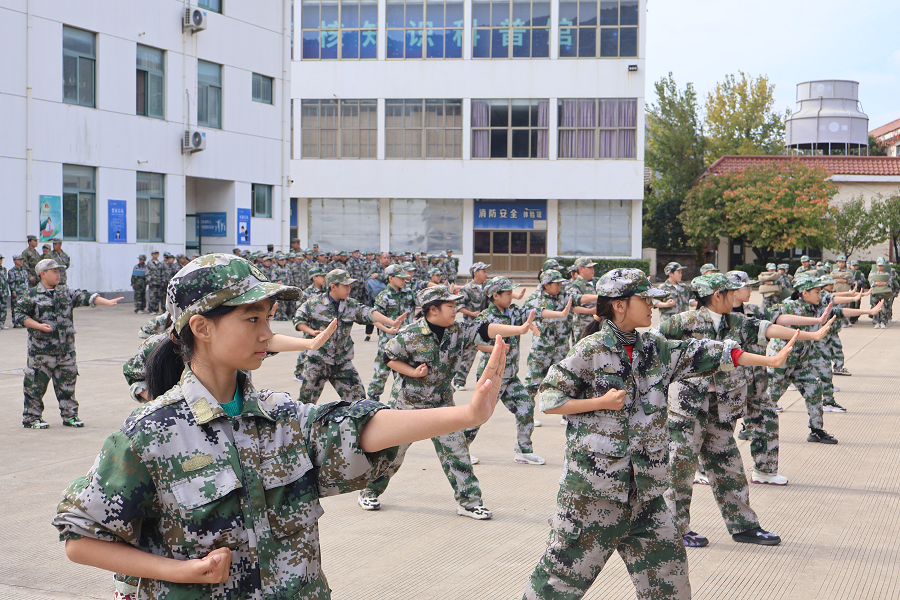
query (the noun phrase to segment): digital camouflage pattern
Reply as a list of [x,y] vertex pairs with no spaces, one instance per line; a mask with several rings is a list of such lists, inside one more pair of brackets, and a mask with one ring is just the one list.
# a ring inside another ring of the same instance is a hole
[[[374,309],[391,319],[395,319],[405,312],[411,315],[415,312],[415,294],[405,287],[398,290],[389,285],[375,298]],[[379,401],[389,374],[391,370],[386,364],[384,350],[387,342],[395,336],[379,330],[378,335],[378,345],[374,363],[374,371],[366,392],[367,397],[372,400]]]
[[217,547],[228,546],[233,552],[229,579],[223,584],[200,586],[141,579],[138,597],[171,600],[202,597],[218,600],[236,600],[272,598],[329,599],[331,594],[321,566],[317,521],[323,512],[318,498],[359,489],[375,477],[388,477],[396,471],[396,448],[366,454],[359,445],[360,433],[373,414],[385,406],[367,401],[352,404],[339,402],[317,407],[296,403],[285,393],[254,389],[246,374],[238,375],[245,399],[242,414],[231,419],[187,367],[178,385],[164,395],[138,408],[106,442],[89,473],[73,482],[66,491],[54,522],[63,540],[85,537],[127,543],[146,552],[183,560],[203,557]]
[[75,398],[75,387],[78,372],[75,357],[63,354],[29,355],[26,360],[26,366],[24,370],[23,390],[24,396],[23,425],[27,426],[41,418],[44,408],[43,398],[50,382],[52,381],[59,407],[61,417],[64,421],[78,416],[78,404]]
[[[536,401],[538,389],[551,366],[562,360],[569,350],[569,340],[571,333],[571,322],[567,319],[538,319],[534,322],[539,328],[540,336],[533,338],[530,352],[527,358],[527,370],[525,385],[529,396]],[[542,284],[526,300],[524,307],[526,311],[534,310],[537,318],[545,309],[553,311],[563,311],[570,297],[561,292],[554,297],[545,292]],[[551,278],[560,274],[551,270],[543,273],[542,278],[547,275]],[[579,305],[581,295],[572,296],[573,305]]]
[[8,273],[6,267],[0,266],[0,326],[5,325],[7,314],[7,302],[10,298],[10,290],[8,278]]
[[[490,343],[477,336],[481,322],[457,322],[445,329],[440,340],[430,328],[426,320],[422,318],[402,328],[386,345],[384,352],[386,361],[401,361],[415,368],[422,364],[428,365],[428,374],[422,378],[413,378],[396,372],[388,407],[404,410],[453,406],[452,377],[457,371],[463,350],[478,343]],[[480,486],[472,468],[465,433],[461,431],[431,438],[444,472],[453,488],[456,501],[469,508],[482,505]],[[388,477],[372,481],[362,495],[379,497],[388,486]],[[410,445],[399,446],[398,461],[402,460]]]
[[[458,291],[462,298],[458,306],[474,312],[479,312],[485,309],[488,303],[488,299],[485,294],[482,285],[470,281]],[[458,386],[465,386],[466,380],[476,357],[477,350],[472,345],[463,350],[464,354],[459,361],[459,368],[455,376],[455,384]],[[462,317],[463,322],[472,322],[477,318],[463,314]],[[484,265],[482,268],[489,266],[482,263],[476,263],[473,268],[479,265]]]
[[548,548],[531,577],[525,598],[570,599],[580,598],[599,573],[612,550],[617,548],[626,562],[640,598],[690,597],[686,557],[682,541],[662,497],[668,485],[667,387],[676,380],[733,369],[731,350],[737,346],[731,341],[696,340],[670,341],[653,331],[638,334],[631,359],[608,324],[604,323],[598,332],[580,341],[564,360],[552,367],[540,388],[543,411],[564,405],[569,399],[600,397],[612,388],[627,391],[623,410],[604,410],[567,415],[566,458]]
[[146,277],[148,288],[148,310],[153,313],[158,313],[165,310],[166,294],[166,288],[168,280],[168,268],[166,264],[162,262],[157,258],[152,258],[147,264],[147,273]]
[[[590,281],[587,281],[580,275],[573,280],[568,281],[564,285],[564,292],[567,296],[580,297],[587,294],[592,295],[596,293],[594,286]],[[573,343],[577,341],[580,336],[582,330],[593,320],[593,316],[589,314],[577,314],[573,312],[569,317],[572,322],[572,327]],[[596,303],[579,304],[586,308],[592,308],[596,307]]]
[[[140,262],[133,266],[130,280],[130,284],[134,292],[134,306],[135,310],[145,310],[147,305],[146,291],[147,287],[147,276],[148,264]],[[145,276],[139,276],[134,274],[135,271],[144,271]]]
[[24,266],[14,266],[8,270],[8,279],[11,296],[15,297],[20,296],[25,294],[30,286],[28,280],[28,272]]
[[58,253],[52,249],[48,255],[48,258],[55,260],[57,264],[66,268],[61,270],[60,271],[60,278],[59,285],[67,285],[67,276],[68,270],[71,264],[71,258],[66,252],[61,249]]
[[35,280],[35,284],[29,282],[29,285],[35,285],[38,280],[39,282],[39,277],[35,270],[36,265],[42,258],[38,251],[29,246],[22,252],[23,262],[23,266],[27,273],[29,278],[34,278]]
[[690,310],[691,292],[689,286],[683,283],[674,284],[667,279],[657,288],[665,293],[669,297],[665,300],[674,299],[676,303],[670,307],[659,308],[660,314],[660,319],[663,321],[674,315]]
[[145,339],[162,332],[166,331],[169,314],[164,312],[163,314],[155,316],[149,320],[140,329],[139,337]]
[[164,331],[152,335],[146,339],[142,343],[137,353],[123,365],[123,374],[129,387],[130,394],[133,400],[142,403],[147,401],[139,395],[148,389],[146,378],[146,366],[147,360],[157,345],[169,337],[168,333]]

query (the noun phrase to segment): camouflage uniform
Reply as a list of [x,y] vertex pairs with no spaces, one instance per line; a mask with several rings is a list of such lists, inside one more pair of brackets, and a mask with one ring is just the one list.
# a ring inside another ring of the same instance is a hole
[[[37,284],[40,280],[39,276],[35,273],[35,268],[37,264],[42,258],[38,251],[28,246],[22,251],[23,265],[29,278],[35,278],[35,283],[29,282],[29,287],[32,287]],[[36,239],[35,235],[28,238],[32,238]]]
[[[579,297],[586,294],[594,294],[595,290],[593,286],[593,282],[589,282],[579,275],[578,277],[565,283],[564,286],[564,292],[566,296]],[[577,314],[573,312],[570,314],[572,323],[572,338],[573,344],[578,341],[584,328],[593,320],[593,316],[589,314]],[[587,308],[593,308],[596,306],[595,302],[582,305]]]
[[227,600],[261,600],[265,598],[330,599],[329,585],[321,569],[317,521],[323,512],[318,498],[359,489],[374,477],[390,477],[396,470],[396,448],[365,454],[359,445],[360,433],[373,414],[385,406],[367,401],[356,403],[336,402],[319,407],[294,403],[286,393],[255,389],[246,374],[238,374],[244,400],[242,413],[230,418],[187,367],[179,384],[164,395],[138,408],[106,442],[89,473],[69,485],[53,523],[63,540],[85,537],[129,544],[145,552],[180,560],[201,558],[222,545],[232,549],[230,577],[223,583],[203,587],[142,578],[137,597],[167,599],[200,597]]
[[[892,306],[894,293],[896,288],[893,275],[890,279],[887,286],[875,286],[876,280],[875,276],[879,274],[877,266],[873,266],[868,278],[869,285],[872,289],[870,296],[870,307],[874,307],[883,299],[885,304],[879,314],[873,315],[873,323],[876,327],[885,326],[891,322],[892,316]],[[881,274],[886,274],[890,275],[889,266]]]
[[[415,293],[405,288],[398,290],[389,285],[375,298],[374,309],[391,319],[395,319],[405,312],[411,315],[415,312]],[[375,358],[373,375],[367,390],[368,399],[379,401],[389,374],[392,370],[386,365],[385,347],[394,336],[379,330],[378,337],[378,347]]]
[[[413,378],[396,372],[388,407],[402,410],[454,406],[451,382],[465,349],[479,343],[490,343],[487,339],[476,340],[483,324],[477,321],[457,322],[445,329],[440,340],[430,327],[424,317],[400,329],[396,336],[387,342],[384,352],[385,361],[399,360],[414,368],[424,363],[428,365],[428,374],[422,378]],[[482,505],[480,485],[473,471],[465,431],[458,431],[432,438],[432,442],[445,474],[454,490],[454,497],[460,505],[470,508]],[[371,482],[360,495],[364,497],[377,497],[384,493],[390,477],[382,477]],[[397,460],[401,462],[410,445],[406,444],[399,447]]]
[[[477,284],[472,280],[464,286],[458,291],[463,297],[461,302],[461,306],[473,312],[483,311],[486,306],[487,302],[482,285]],[[454,384],[459,387],[464,387],[470,370],[474,362],[477,351],[474,346],[468,346],[462,349],[463,355],[458,363],[458,370],[454,376]],[[477,318],[463,314],[462,319],[464,323],[469,324],[473,323]]]
[[[828,365],[834,370],[843,369],[845,359],[843,351],[842,343],[839,336],[844,319],[839,317],[831,326],[825,337],[820,343],[820,347]],[[820,305],[822,309],[832,300],[832,294],[823,290]],[[840,307],[849,306],[849,304],[844,304]],[[833,404],[833,389],[831,398]]]
[[[133,267],[133,272],[131,278],[131,286],[134,291],[134,305],[135,311],[145,310],[147,305],[146,298],[147,274],[147,264],[140,262]],[[134,274],[135,271],[144,271],[144,276],[139,276]]]
[[301,384],[298,401],[313,404],[317,402],[326,381],[330,382],[343,400],[353,401],[365,399],[365,392],[357,371],[352,362],[354,351],[351,329],[354,323],[367,324],[374,322],[371,308],[360,304],[351,298],[339,302],[336,310],[329,294],[323,293],[320,297],[308,299],[298,308],[292,320],[295,327],[302,322],[314,330],[324,330],[334,318],[338,319],[337,330],[319,350],[302,352],[298,358],[297,371]]
[[[281,282],[285,285],[292,285],[291,271],[286,265],[282,266],[276,262],[273,266],[271,271],[270,280],[276,282]],[[292,312],[288,312],[286,302],[279,299],[274,318],[276,321],[289,321],[288,315],[294,314]]]
[[152,335],[143,341],[137,353],[123,365],[123,374],[128,384],[131,397],[137,402],[142,403],[146,401],[139,395],[148,389],[146,381],[146,364],[147,360],[157,345],[169,337],[168,332],[164,331]]
[[10,298],[10,289],[8,277],[8,273],[6,267],[0,266],[0,327],[5,327],[5,324],[7,316],[7,302]]
[[27,318],[50,325],[53,329],[50,333],[28,328],[27,360],[23,385],[24,397],[23,425],[30,426],[32,422],[40,420],[44,407],[43,398],[48,385],[52,380],[63,421],[78,417],[78,404],[74,396],[77,373],[73,317],[73,309],[77,306],[91,306],[97,295],[84,290],[74,290],[61,285],[50,291],[40,283],[18,299],[14,312],[14,322],[22,326]]
[[665,301],[675,299],[675,305],[665,308],[659,308],[660,316],[660,320],[663,321],[674,315],[690,310],[691,292],[689,286],[683,283],[672,284],[668,279],[659,286],[659,289],[665,291],[668,295]]
[[166,286],[169,278],[167,266],[156,258],[152,258],[147,265],[148,302],[148,310],[152,313],[158,313],[165,308],[165,296]]
[[28,273],[24,266],[14,266],[8,272],[8,282],[10,293],[10,307],[13,313],[13,328],[23,328],[24,326],[16,323],[14,318],[15,308],[18,299],[26,294],[29,288]]
[[[527,372],[525,383],[528,394],[536,400],[537,391],[549,368],[563,359],[569,350],[569,338],[571,331],[569,319],[539,320],[540,336],[533,338],[531,348],[527,360]],[[563,311],[570,297],[561,292],[553,297],[544,291],[543,284],[528,297],[524,306],[526,310],[534,310],[536,315],[540,315],[544,309],[555,311]],[[561,278],[557,270],[544,271],[543,276],[549,274],[550,279]],[[573,296],[573,305],[579,305],[581,295]]]
[[[674,513],[678,529],[683,537],[690,532],[690,510],[694,475],[699,463],[708,477],[713,493],[729,533],[733,535],[759,527],[757,515],[749,505],[749,487],[741,456],[733,436],[737,419],[743,416],[747,402],[747,389],[752,373],[748,368],[738,368],[728,372],[687,379],[672,384],[668,392],[669,406],[668,425],[671,441],[669,463],[671,486],[666,495],[667,502]],[[773,323],[731,312],[723,315],[717,329],[706,307],[674,315],[659,325],[659,331],[670,340],[709,339],[721,341],[730,340],[736,345],[766,344],[765,330]],[[731,287],[724,275],[706,276],[724,280]]]
[[60,270],[60,278],[59,285],[67,285],[67,275],[71,262],[70,256],[64,251],[61,248],[59,252],[53,251],[52,249],[47,257],[55,260],[60,266],[67,267]]
[[734,368],[730,351],[736,347],[733,341],[719,342],[704,340],[669,341],[653,331],[638,334],[631,358],[606,322],[598,332],[580,341],[563,361],[552,367],[540,387],[542,411],[558,407],[572,398],[599,397],[612,388],[627,391],[625,406],[620,411],[604,410],[567,415],[566,460],[546,551],[532,574],[524,599],[579,599],[592,584],[615,549],[625,561],[639,598],[690,598],[690,587],[686,552],[672,515],[662,496],[668,485],[667,462],[668,435],[666,388],[676,380]]
[[[503,338],[509,347],[498,398],[515,418],[517,436],[514,452],[521,454],[529,454],[533,452],[531,437],[534,429],[534,416],[535,400],[527,391],[518,377],[519,365],[519,336]],[[503,313],[492,303],[479,315],[478,322],[494,323],[503,325],[520,326],[526,322],[530,310],[513,304]],[[489,354],[483,353],[476,372],[479,379],[489,360]],[[472,444],[480,428],[476,427],[466,430],[467,444]]]

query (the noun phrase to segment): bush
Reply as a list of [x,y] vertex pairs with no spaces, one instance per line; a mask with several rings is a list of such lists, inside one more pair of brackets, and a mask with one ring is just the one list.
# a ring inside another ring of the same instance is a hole
[[[617,268],[634,268],[642,270],[645,274],[649,274],[650,265],[650,261],[646,259],[618,259],[590,258],[595,264],[595,275],[599,277],[611,270]],[[579,257],[553,257],[560,265],[563,270],[563,276],[566,275],[565,270],[575,262]]]

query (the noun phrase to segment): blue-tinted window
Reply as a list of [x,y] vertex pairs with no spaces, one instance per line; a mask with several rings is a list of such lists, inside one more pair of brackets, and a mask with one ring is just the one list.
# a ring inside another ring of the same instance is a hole
[[301,5],[302,47],[302,59],[377,59],[377,0],[303,0]]
[[473,58],[524,58],[549,56],[549,37],[550,3],[545,1],[519,0],[473,0],[472,24],[473,28]]
[[463,0],[387,0],[386,11],[386,23],[388,42],[387,57],[412,59],[431,58],[462,58],[463,14]]
[[569,57],[604,58],[637,57],[639,14],[639,0],[561,0],[559,10],[560,35],[559,40],[559,56],[565,58]]

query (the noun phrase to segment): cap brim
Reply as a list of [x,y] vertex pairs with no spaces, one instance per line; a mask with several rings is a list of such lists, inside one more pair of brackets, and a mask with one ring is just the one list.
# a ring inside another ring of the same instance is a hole
[[652,286],[648,289],[643,291],[636,294],[637,295],[644,298],[660,298],[665,297],[669,295],[669,293],[665,291]]
[[302,290],[297,287],[284,285],[271,282],[261,282],[246,292],[223,303],[224,305],[233,306],[251,304],[269,298],[292,300],[300,299],[303,295]]

